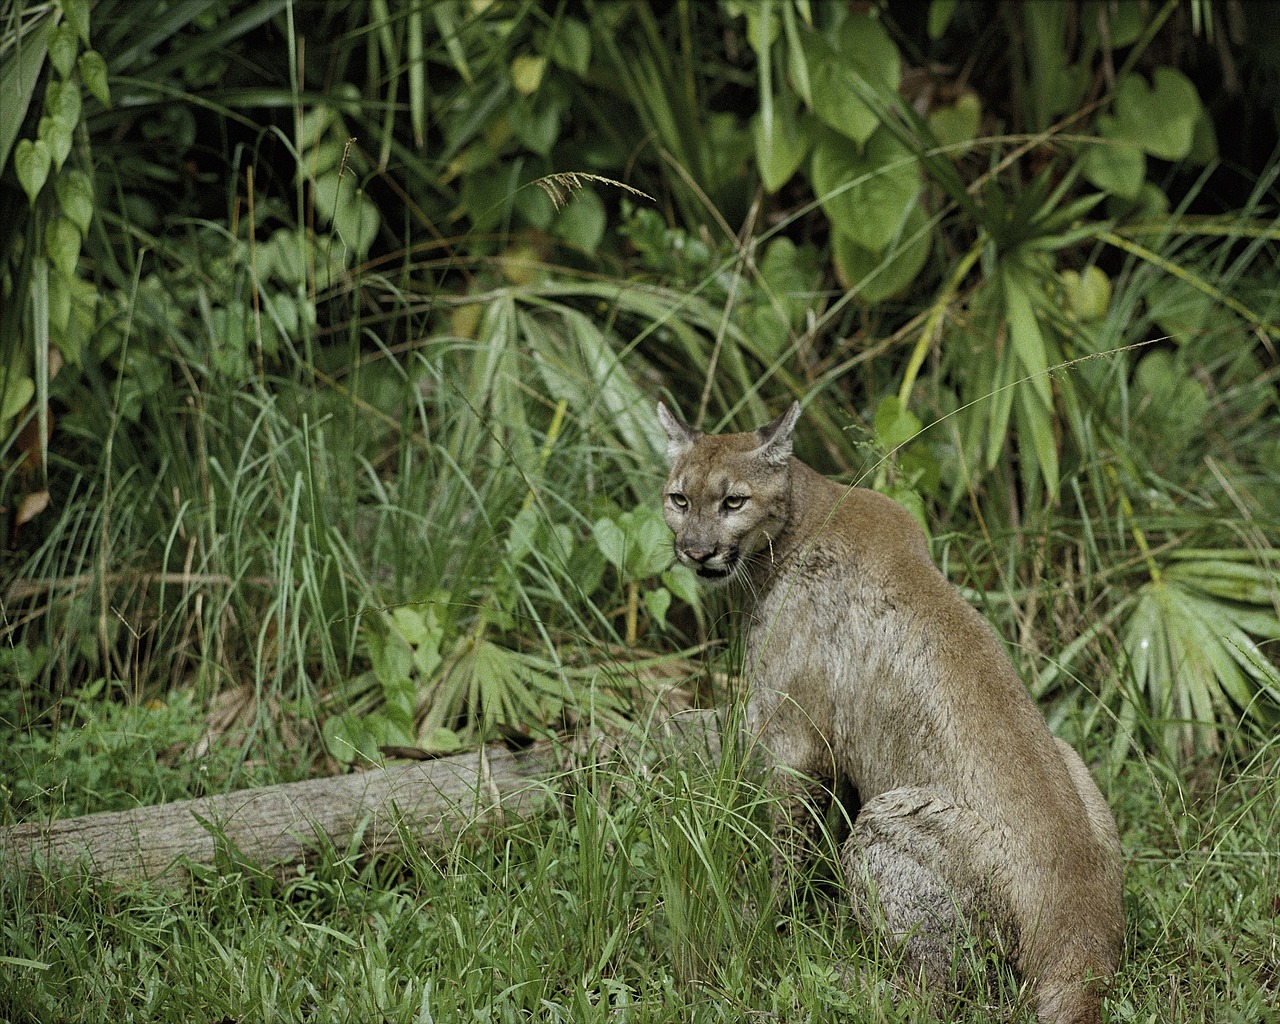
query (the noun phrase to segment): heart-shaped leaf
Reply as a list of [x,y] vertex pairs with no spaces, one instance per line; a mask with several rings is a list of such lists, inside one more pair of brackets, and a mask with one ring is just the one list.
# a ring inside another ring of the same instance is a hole
[[64,122],[57,118],[45,116],[40,118],[38,129],[39,138],[46,143],[53,162],[54,169],[60,171],[71,149],[75,125]]
[[753,119],[752,131],[758,168],[766,191],[775,192],[790,179],[808,154],[811,143],[810,135],[804,128],[798,98],[794,93],[774,98],[771,130],[766,133],[763,120],[758,113]]
[[1203,109],[1194,85],[1181,73],[1167,66],[1155,69],[1150,87],[1140,75],[1128,74],[1117,84],[1114,105],[1114,119],[1098,123],[1104,135],[1139,147],[1145,152],[1160,159],[1174,161],[1184,159],[1191,152],[1195,128]]
[[928,126],[939,143],[944,146],[960,146],[965,143],[972,142],[977,136],[981,120],[981,107],[977,96],[971,92],[965,92],[952,105],[935,108],[928,114]]
[[89,50],[80,55],[78,64],[82,81],[89,91],[103,106],[110,107],[111,103],[109,87],[107,77],[107,66],[103,57],[97,51]]
[[19,181],[27,195],[32,207],[48,176],[52,165],[52,157],[47,143],[42,139],[35,140],[23,139],[18,142],[14,151],[14,165]]
[[45,235],[46,251],[51,261],[62,275],[67,279],[74,278],[81,247],[81,234],[75,225],[66,217],[60,216],[50,221],[46,228]]
[[832,128],[859,143],[865,143],[880,125],[879,119],[862,99],[862,89],[869,87],[887,95],[897,92],[900,81],[900,58],[897,48],[879,20],[866,15],[853,15],[840,26],[834,45],[814,38],[807,50],[812,100],[815,114]]
[[91,181],[84,172],[74,169],[68,169],[59,175],[55,181],[55,188],[62,213],[78,228],[82,236],[86,236],[90,227],[94,206],[94,197]]
[[818,198],[835,228],[872,253],[881,253],[894,237],[920,191],[920,173],[915,159],[886,128],[871,135],[862,151],[852,142],[832,132],[824,132],[815,149],[812,162],[811,179]]
[[73,28],[67,23],[50,27],[49,38],[49,58],[63,81],[70,76],[76,65],[76,58],[79,51],[79,44]]
[[0,370],[0,423],[4,423],[23,409],[33,396],[35,388],[33,380],[29,376],[7,373]]
[[1115,140],[1114,119],[1102,114],[1098,119],[1099,129],[1109,141],[1090,145],[1086,148],[1081,159],[1081,170],[1086,179],[1092,184],[1110,194],[1131,200],[1137,198],[1145,179],[1146,159],[1142,150],[1137,146]]
[[844,287],[854,291],[863,302],[875,304],[901,295],[915,279],[927,260],[932,246],[932,235],[924,229],[928,219],[918,203],[908,213],[899,238],[880,253],[873,253],[839,230],[835,232],[832,243],[833,257],[839,279]]

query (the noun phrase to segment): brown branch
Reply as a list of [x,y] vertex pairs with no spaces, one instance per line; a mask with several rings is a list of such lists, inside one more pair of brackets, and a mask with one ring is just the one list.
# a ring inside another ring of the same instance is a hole
[[180,884],[189,864],[211,865],[220,852],[234,852],[264,867],[299,863],[324,841],[344,850],[358,835],[364,853],[394,849],[406,838],[438,844],[475,827],[484,828],[544,810],[559,800],[564,780],[583,765],[616,756],[624,762],[656,752],[666,755],[704,751],[718,757],[719,737],[716,713],[693,711],[670,718],[646,733],[597,741],[584,758],[561,743],[540,743],[518,753],[498,747],[444,758],[147,807],[46,822],[25,823],[0,829],[0,861],[4,866],[40,864],[75,866],[112,879],[145,878]]

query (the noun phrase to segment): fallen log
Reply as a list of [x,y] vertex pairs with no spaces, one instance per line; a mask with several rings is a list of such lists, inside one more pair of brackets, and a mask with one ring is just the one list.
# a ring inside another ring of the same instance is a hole
[[180,884],[191,865],[210,865],[230,853],[262,867],[295,864],[324,842],[345,850],[358,837],[360,851],[369,853],[395,849],[409,836],[439,844],[472,827],[487,827],[510,818],[527,817],[559,800],[571,775],[587,765],[618,759],[623,765],[700,751],[719,756],[719,726],[715,712],[687,711],[633,734],[602,738],[589,745],[545,742],[517,751],[494,747],[447,757],[128,810],[43,822],[29,822],[0,829],[0,859],[7,870],[18,864],[73,867],[116,880],[143,878]]

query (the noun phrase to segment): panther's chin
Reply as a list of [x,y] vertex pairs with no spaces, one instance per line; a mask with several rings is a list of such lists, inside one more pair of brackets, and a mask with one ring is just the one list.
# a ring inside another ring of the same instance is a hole
[[694,571],[701,584],[709,588],[716,588],[728,584],[734,576],[738,566],[736,562],[731,565],[721,566],[701,565],[694,567]]

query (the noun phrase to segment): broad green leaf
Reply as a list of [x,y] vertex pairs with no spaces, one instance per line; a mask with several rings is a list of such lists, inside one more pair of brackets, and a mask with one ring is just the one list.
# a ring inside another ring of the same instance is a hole
[[583,188],[576,191],[565,206],[553,216],[552,229],[555,235],[588,254],[596,252],[603,238],[607,223],[607,216],[604,204],[597,194],[589,188]]
[[64,277],[69,279],[74,277],[80,253],[81,235],[78,229],[67,217],[60,216],[51,220],[46,227],[45,236],[46,251],[51,261]]
[[20,183],[28,197],[30,205],[34,206],[35,200],[48,177],[52,164],[52,157],[47,143],[42,139],[33,140],[23,139],[18,142],[14,152],[14,167]]
[[818,274],[811,247],[798,248],[791,239],[781,236],[770,242],[759,265],[759,289],[753,291],[753,300],[740,307],[740,321],[745,332],[749,334],[770,360],[783,357],[792,340],[792,330],[802,324],[819,286]]
[[335,216],[340,202],[340,194],[345,190],[348,194],[353,191],[348,177],[342,177],[336,169],[317,175],[313,183],[313,201],[316,213],[326,223],[331,222]]
[[1187,155],[1187,160],[1193,164],[1204,165],[1218,158],[1218,149],[1215,129],[1211,118],[1206,110],[1202,108],[1193,128],[1192,148]]
[[664,586],[677,597],[690,606],[697,607],[700,602],[700,593],[695,574],[684,565],[677,563],[662,573],[661,578]]
[[1068,308],[1078,320],[1086,322],[1102,321],[1110,307],[1112,288],[1110,280],[1105,271],[1093,264],[1089,264],[1082,273],[1072,270],[1065,270],[1060,272]]
[[0,430],[13,417],[17,415],[33,398],[35,387],[34,382],[29,376],[16,374],[11,371],[0,370]]
[[[1084,15],[1080,20],[1086,40],[1091,47],[1107,46],[1115,50],[1130,46],[1139,39],[1147,23],[1146,0],[1094,0],[1084,8]],[[1104,37],[1099,25],[1099,18],[1106,19],[1106,33]]]
[[82,110],[82,100],[78,82],[51,82],[46,92],[45,113],[59,121],[68,133],[73,132],[80,122]]
[[1204,433],[1204,424],[1211,410],[1211,402],[1204,385],[1189,374],[1169,351],[1157,350],[1143,357],[1135,370],[1134,386],[1140,401],[1139,413],[1155,432],[1165,438],[1173,450],[1177,451]]
[[76,169],[68,169],[58,175],[55,181],[55,189],[62,213],[73,223],[83,236],[87,236],[91,224],[94,207],[94,195],[91,181],[85,173]]
[[78,64],[82,81],[96,99],[105,107],[111,107],[111,101],[107,73],[107,66],[103,57],[95,50],[86,50],[79,58]]
[[373,673],[383,688],[393,688],[410,678],[413,671],[413,651],[408,641],[399,633],[393,630],[382,636],[372,633],[368,638],[368,645]]
[[524,96],[530,96],[539,89],[546,69],[547,59],[544,55],[519,55],[511,62],[511,76],[512,82],[517,92]]
[[367,253],[376,238],[380,224],[380,215],[376,205],[362,190],[352,189],[349,199],[340,202],[334,216],[334,226],[342,240],[358,257]]
[[1030,386],[1047,410],[1052,408],[1052,395],[1048,372],[1049,363],[1045,343],[1027,286],[1020,275],[1007,269],[1001,276],[1004,287],[1005,310],[1012,348],[1027,378],[1023,383]]
[[1186,345],[1202,337],[1211,330],[1224,315],[1229,316],[1212,297],[1189,282],[1178,278],[1155,282],[1147,291],[1146,300],[1151,315],[1159,327],[1180,345]]
[[90,7],[89,0],[59,0],[59,4],[67,21],[73,28],[84,46],[88,46],[90,42]]
[[1128,219],[1154,221],[1158,221],[1168,217],[1170,210],[1168,198],[1160,188],[1150,181],[1146,181],[1142,185],[1135,200],[1128,201],[1128,206],[1118,207],[1109,202],[1109,214],[1115,217],[1117,209],[1120,215]]
[[766,191],[775,192],[792,177],[809,152],[811,144],[810,133],[804,128],[798,98],[790,92],[774,99],[773,115],[771,131],[766,134],[763,119],[759,113],[752,118],[752,132],[758,169]]
[[71,279],[60,273],[47,275],[47,303],[49,331],[55,342],[60,342],[66,333],[71,321],[72,298]]
[[591,56],[591,36],[589,26],[574,17],[562,17],[554,26],[554,35],[551,40],[550,57],[558,65],[581,77],[585,77],[589,71]]
[[562,115],[567,106],[567,102],[550,101],[544,95],[535,98],[529,98],[514,104],[509,113],[509,119],[513,132],[528,149],[541,156],[548,157],[559,136]]
[[101,298],[94,284],[80,276],[68,278],[58,273],[49,276],[49,323],[51,340],[69,364],[81,365],[82,353],[91,340],[100,342],[103,334],[99,322],[99,309]]
[[507,552],[509,561],[514,565],[518,565],[526,556],[536,548],[540,529],[540,511],[535,504],[528,504],[512,519],[507,536]]
[[879,127],[879,119],[863,100],[857,79],[873,89],[888,94],[896,93],[900,82],[900,58],[897,48],[879,20],[868,15],[856,14],[848,18],[838,29],[834,45],[815,38],[807,50],[811,94],[815,114],[832,128],[859,143],[865,143]]
[[453,753],[461,749],[463,744],[460,736],[452,730],[442,726],[437,726],[422,731],[417,738],[417,745],[428,751],[444,753]]
[[328,104],[321,104],[305,111],[298,123],[296,142],[299,152],[305,154],[306,171],[312,175],[317,175],[337,165],[341,157],[342,145],[338,144],[334,153],[321,161],[315,160],[312,153],[330,127],[337,121],[337,112]]
[[621,527],[614,520],[606,518],[600,518],[593,525],[593,536],[598,547],[610,564],[620,571],[625,564],[626,554],[626,538]]
[[341,715],[332,716],[325,720],[322,730],[326,748],[335,759],[345,764],[360,763],[371,763],[378,757],[377,740],[374,734],[356,714],[348,712]]
[[897,233],[920,190],[920,173],[916,160],[886,128],[871,135],[862,151],[850,141],[830,132],[824,132],[813,153],[811,178],[815,192],[833,227],[872,253],[881,253]]
[[648,506],[639,506],[633,515],[634,532],[629,553],[628,568],[637,579],[647,579],[659,573],[669,565],[672,559],[671,534],[660,514]]
[[789,238],[780,235],[769,242],[759,266],[761,285],[781,307],[781,312],[789,326],[798,326],[803,323],[807,312],[812,306],[815,291],[820,285],[819,270],[815,265],[813,249],[806,247],[799,247]]
[[295,286],[305,284],[307,277],[307,262],[311,252],[311,245],[303,232],[285,228],[277,228],[265,244],[258,247],[259,256],[281,282]]
[[73,28],[68,21],[58,25],[50,25],[48,57],[62,80],[69,78],[76,66],[76,59],[81,47]]
[[401,708],[387,705],[382,712],[373,712],[365,715],[362,723],[372,751],[368,756],[370,761],[376,761],[381,755],[380,747],[406,746],[413,745],[416,739],[412,731],[412,722],[406,716]]
[[1098,119],[1099,130],[1110,141],[1087,145],[1081,158],[1081,169],[1084,176],[1090,183],[1111,194],[1131,200],[1137,197],[1145,179],[1146,165],[1145,155],[1138,146],[1113,140],[1113,120],[1102,114]]
[[441,636],[441,631],[436,621],[434,612],[428,604],[424,606],[399,606],[391,609],[391,616],[394,627],[411,645],[438,644]]
[[672,599],[672,593],[663,587],[645,591],[643,597],[645,605],[651,617],[661,629],[666,627],[666,613],[670,606]]
[[646,579],[659,573],[669,565],[672,559],[670,533],[658,512],[647,506],[639,506],[613,519],[603,518],[594,523],[593,532],[597,545],[608,560],[619,572],[633,579]]
[[[928,113],[927,122],[930,130],[941,146],[956,146],[971,142],[977,137],[981,121],[981,105],[975,93],[965,91],[952,105],[935,108]],[[963,152],[958,152],[951,155],[958,157]]]
[[873,429],[878,444],[887,451],[892,451],[914,439],[922,429],[921,421],[908,409],[903,408],[897,395],[886,395],[877,405],[873,419]]
[[872,305],[901,295],[910,287],[927,261],[932,248],[932,234],[926,230],[927,217],[920,205],[916,204],[911,207],[902,229],[902,237],[877,255],[840,231],[836,231],[832,239],[833,259],[841,285],[857,294],[862,301]]
[[[411,675],[405,674],[381,680],[384,700],[383,713],[389,721],[393,722],[402,728],[406,734],[411,730],[416,707],[418,690],[417,684]],[[411,741],[407,734],[400,742]]]
[[39,140],[47,144],[55,171],[60,171],[67,157],[70,153],[75,126],[53,117],[45,116],[40,118],[38,126]]
[[1187,157],[1191,150],[1196,123],[1202,115],[1203,109],[1194,85],[1181,73],[1169,67],[1157,67],[1150,85],[1137,73],[1129,73],[1117,84],[1114,103],[1114,119],[1108,121],[1104,129],[1101,117],[1098,124],[1105,135],[1140,147],[1144,152],[1163,160],[1176,161]]

